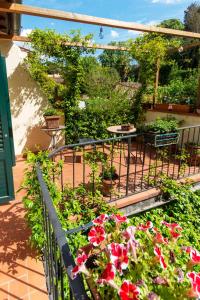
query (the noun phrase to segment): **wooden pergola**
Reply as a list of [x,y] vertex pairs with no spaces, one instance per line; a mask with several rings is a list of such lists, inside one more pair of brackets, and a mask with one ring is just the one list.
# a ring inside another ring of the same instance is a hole
[[[30,6],[21,4],[4,2],[0,2],[0,12],[7,13],[22,14],[34,16],[54,19],[75,22],[93,25],[97,25],[109,27],[143,32],[163,34],[173,36],[182,37],[190,39],[197,39],[197,41],[192,43],[187,44],[180,48],[173,48],[169,49],[169,53],[170,52],[184,51],[194,47],[200,46],[200,33],[172,29],[146,25],[136,23],[97,17],[69,12]],[[66,46],[86,47],[88,48],[112,50],[126,51],[130,50],[127,48],[113,45],[109,45],[91,44],[83,45],[80,43],[75,43],[65,42]],[[16,41],[26,42],[30,42],[29,38],[21,36],[10,35],[0,34],[0,39],[4,39]],[[159,67],[158,65],[155,83],[155,91],[158,87],[159,71]],[[199,90],[200,88],[200,77],[199,79]],[[154,97],[156,97],[156,91],[155,92]]]

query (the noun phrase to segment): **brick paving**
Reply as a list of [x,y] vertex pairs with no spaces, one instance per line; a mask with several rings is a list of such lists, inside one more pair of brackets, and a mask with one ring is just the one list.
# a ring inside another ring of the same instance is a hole
[[[38,300],[46,300],[48,299],[44,274],[43,265],[41,261],[36,259],[36,253],[29,247],[28,242],[30,231],[27,227],[24,217],[24,210],[22,201],[23,191],[16,193],[16,200],[12,201],[8,204],[0,205],[0,280],[0,300],[12,300],[16,299],[31,300],[37,299]],[[21,183],[23,177],[23,173],[25,165],[23,161],[19,161],[14,169],[14,174],[15,190],[17,191]]]

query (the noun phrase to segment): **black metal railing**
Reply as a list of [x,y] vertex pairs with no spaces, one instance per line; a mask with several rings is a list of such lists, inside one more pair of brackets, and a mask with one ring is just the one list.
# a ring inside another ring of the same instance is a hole
[[66,233],[62,228],[55,209],[46,184],[43,178],[42,172],[39,165],[36,167],[37,175],[41,190],[41,202],[43,213],[43,231],[45,234],[45,239],[43,251],[44,261],[44,267],[48,291],[49,299],[56,300],[60,299],[65,300],[69,299],[70,300],[74,299],[77,300],[84,300],[88,299],[87,293],[86,293],[83,282],[82,277],[78,275],[73,281],[70,277],[71,269],[75,266],[75,263],[66,239]]
[[[162,135],[156,136],[152,135],[152,139],[146,136],[142,133],[137,133],[133,135],[115,137],[108,139],[63,146],[53,152],[48,156],[55,164],[61,166],[61,171],[54,174],[52,178],[64,198],[65,185],[69,185],[74,189],[80,185],[90,192],[94,192],[98,190],[108,202],[137,193],[155,186],[161,174],[165,174],[174,179],[178,179],[200,173],[200,130],[200,125],[180,128],[177,133],[172,136]],[[92,293],[80,275],[75,280],[71,280],[70,275],[71,271],[75,264],[66,237],[81,230],[86,230],[92,225],[89,223],[84,226],[66,231],[63,230],[39,165],[36,168],[41,191],[41,202],[43,213],[43,230],[45,234],[45,241],[43,250],[45,274],[46,275],[49,298],[55,300],[61,299],[78,300],[92,299]],[[103,179],[106,172],[108,177],[108,171],[115,169],[117,176],[111,179],[107,178],[107,193],[103,187]]]
[[[150,189],[154,185],[156,185],[158,177],[162,174],[169,176],[174,179],[182,178],[200,173],[200,145],[200,125],[180,128],[177,133],[153,135],[138,133],[132,135],[122,136],[107,139],[68,145],[59,148],[52,152],[49,156],[53,161],[58,162],[60,159],[63,163],[62,171],[59,179],[55,179],[63,192],[65,185],[71,185],[72,189],[82,185],[88,190],[95,191],[98,187],[104,196],[106,201],[110,202],[122,198]],[[117,175],[109,178],[108,173],[112,174],[114,169]],[[107,176],[107,180],[103,180],[105,173]]]

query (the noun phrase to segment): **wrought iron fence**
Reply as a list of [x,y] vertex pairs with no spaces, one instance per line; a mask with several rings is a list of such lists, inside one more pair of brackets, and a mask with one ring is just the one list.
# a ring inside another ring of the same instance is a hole
[[[75,189],[80,185],[90,192],[94,192],[98,190],[108,202],[137,193],[150,188],[158,182],[160,174],[165,174],[175,179],[191,176],[200,172],[200,125],[180,128],[177,135],[173,137],[167,137],[163,135],[159,137],[159,145],[155,145],[155,138],[149,139],[142,133],[126,136],[121,136],[103,140],[93,141],[89,141],[77,144],[64,146],[52,152],[48,157],[56,163],[61,162],[61,172],[52,178],[52,179],[63,193],[66,184]],[[43,230],[46,237],[43,251],[44,257],[44,264],[48,290],[49,298],[54,300],[63,299],[72,299],[79,300],[92,299],[92,294],[80,275],[72,281],[70,275],[72,269],[75,265],[74,260],[67,241],[66,236],[81,230],[87,229],[91,224],[86,224],[85,228],[81,228],[64,231],[59,220],[42,173],[39,165],[37,165],[37,174],[41,190],[41,201],[43,212]],[[117,174],[115,178],[110,175]],[[102,186],[107,183],[107,188]]]
[[71,185],[74,189],[82,184],[87,190],[95,191],[98,188],[102,193],[106,201],[111,202],[149,189],[156,184],[161,174],[165,174],[174,179],[178,179],[190,176],[199,173],[200,169],[200,125],[180,128],[177,133],[159,134],[151,134],[138,133],[131,135],[114,137],[109,139],[84,142],[61,147],[52,152],[49,157],[56,162],[63,161],[62,171],[59,179],[54,179],[63,191],[65,185]]
[[41,190],[41,203],[43,211],[43,230],[45,234],[45,241],[43,250],[44,262],[44,267],[47,285],[48,295],[49,293],[49,299],[56,300],[60,299],[65,300],[67,299],[84,300],[88,299],[88,297],[84,287],[84,284],[81,276],[78,275],[73,281],[70,277],[71,269],[75,266],[75,263],[68,244],[66,238],[66,233],[62,228],[59,220],[54,206],[47,187],[43,178],[43,176],[39,166],[37,166],[37,175]]

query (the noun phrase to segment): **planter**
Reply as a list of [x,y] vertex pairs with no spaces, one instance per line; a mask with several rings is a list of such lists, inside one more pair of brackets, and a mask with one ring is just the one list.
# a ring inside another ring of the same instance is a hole
[[60,122],[59,123],[60,119],[60,116],[53,115],[55,116],[46,116],[44,117],[46,122],[46,127],[50,129],[54,129],[59,128]]
[[181,113],[189,113],[191,109],[190,105],[178,104],[166,104],[162,103],[164,104],[155,104],[155,109],[161,111],[169,111]]
[[190,105],[176,104],[172,104],[172,111],[182,113],[189,113],[191,109]]
[[161,134],[159,133],[152,132],[148,132],[144,134],[144,139],[145,143],[147,143],[155,147],[164,146],[170,145],[177,144],[179,139],[179,134],[178,132],[166,133]]
[[161,111],[168,111],[169,104],[161,103],[157,103],[159,104],[155,104],[154,107],[156,110]]
[[118,179],[118,175],[116,173],[117,177],[116,175],[117,178],[113,179],[102,179],[102,192],[103,196],[110,196],[110,195],[112,191],[112,190],[116,185],[117,184],[116,179]]
[[130,124],[123,124],[125,125],[121,125],[121,130],[124,131],[128,131],[133,128],[132,127]]
[[200,164],[200,145],[190,144],[186,144],[186,149],[189,155],[188,159],[188,163],[191,165],[196,164]]

